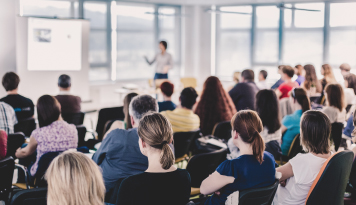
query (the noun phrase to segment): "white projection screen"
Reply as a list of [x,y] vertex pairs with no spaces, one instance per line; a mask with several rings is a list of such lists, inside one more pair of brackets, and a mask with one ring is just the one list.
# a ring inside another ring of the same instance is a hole
[[82,67],[82,23],[78,21],[54,19],[36,18],[28,18],[28,56],[27,69],[30,71],[79,71]]

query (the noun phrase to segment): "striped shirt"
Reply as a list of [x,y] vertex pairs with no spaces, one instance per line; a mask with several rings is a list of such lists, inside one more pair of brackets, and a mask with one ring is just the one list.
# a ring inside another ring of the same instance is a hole
[[9,134],[14,133],[14,125],[18,123],[14,109],[9,105],[7,103],[1,102],[0,102],[0,129],[5,130],[6,133]]
[[200,126],[200,119],[198,115],[194,114],[192,110],[182,109],[184,108],[176,108],[175,110],[171,111],[164,111],[160,113],[165,116],[170,122],[172,125],[173,132],[187,132],[191,131],[198,130]]

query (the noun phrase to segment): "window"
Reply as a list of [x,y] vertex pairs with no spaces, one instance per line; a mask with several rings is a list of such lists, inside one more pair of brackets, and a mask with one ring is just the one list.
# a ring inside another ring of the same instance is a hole
[[[295,4],[295,6],[296,10],[294,10],[295,14],[295,20],[294,18],[295,27],[304,28],[313,28],[318,27],[320,28],[324,26],[324,3],[307,3],[305,4]],[[298,10],[298,8],[301,9],[307,9],[310,11],[302,10]]]
[[332,3],[330,6],[330,27],[352,26],[356,26],[356,12],[355,14],[356,7],[356,3]]
[[23,11],[22,15],[27,16],[36,16],[51,17],[68,18],[72,17],[71,10],[71,6],[72,6],[71,2],[67,1],[56,1],[34,0],[21,0],[20,3]]

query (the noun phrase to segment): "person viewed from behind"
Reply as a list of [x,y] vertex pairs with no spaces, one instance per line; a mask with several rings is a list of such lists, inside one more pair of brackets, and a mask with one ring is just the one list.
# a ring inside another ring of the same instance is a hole
[[155,73],[154,80],[159,79],[168,79],[168,71],[172,68],[174,63],[171,55],[166,51],[168,46],[167,42],[165,41],[160,41],[159,46],[159,50],[160,48],[161,52],[156,54],[156,55],[152,61],[149,61],[147,57],[146,56],[144,57],[146,61],[149,65],[152,65],[155,61],[156,63],[156,68]]
[[176,108],[176,105],[172,102],[171,97],[174,91],[174,84],[173,84],[169,82],[163,82],[160,87],[160,89],[161,89],[164,101],[162,102],[158,102],[159,108],[159,112],[165,111],[168,110],[172,111],[173,110]]
[[297,75],[297,79],[295,80],[299,85],[300,86],[305,80],[305,71],[303,66],[299,64],[297,65],[296,65],[294,69],[295,69],[295,74]]
[[188,204],[191,190],[190,175],[186,170],[176,168],[174,164],[175,160],[173,152],[169,145],[173,140],[173,133],[170,122],[162,115],[158,113],[147,113],[141,120],[139,124],[138,130],[140,151],[143,155],[147,156],[149,163],[148,169],[143,173],[131,176],[122,181],[118,194],[116,205],[126,205],[147,204],[164,205],[168,204],[173,205],[179,205]]
[[204,136],[212,134],[213,129],[216,124],[225,121],[229,121],[236,112],[235,106],[227,92],[224,89],[219,79],[215,76],[211,76],[205,81],[203,90],[199,101],[196,107],[195,112],[200,118],[200,130]]
[[171,111],[167,110],[160,113],[164,116],[165,116],[172,125],[173,132],[186,132],[198,130],[200,126],[200,119],[198,115],[194,114],[193,110],[193,106],[196,104],[196,100],[198,96],[198,95],[194,88],[190,87],[183,89],[179,98],[180,104],[175,110]]
[[301,88],[296,88],[294,89],[293,89],[291,94],[290,101],[292,107],[295,111],[293,114],[285,116],[282,120],[282,135],[283,133],[282,140],[281,149],[283,155],[287,156],[291,145],[294,139],[300,132],[300,120],[303,113],[311,109],[310,104],[310,102],[305,90]]
[[272,185],[275,180],[275,161],[272,155],[268,152],[264,152],[265,148],[264,142],[260,134],[262,132],[263,128],[262,122],[255,111],[247,110],[242,110],[235,114],[231,120],[232,130],[232,136],[233,142],[240,150],[241,156],[232,160],[227,160],[220,164],[216,171],[203,181],[200,188],[200,192],[205,195],[213,194],[211,197],[207,198],[205,202],[201,203],[207,205],[224,204],[229,195],[236,191],[264,187]]
[[277,160],[280,156],[281,149],[280,147],[282,135],[281,128],[281,122],[279,112],[279,104],[277,96],[273,90],[262,90],[257,93],[256,98],[256,110],[258,114],[261,119],[263,126],[263,130],[260,134],[264,140],[266,144],[266,151],[272,154]]
[[349,105],[355,104],[356,86],[356,75],[351,73],[349,74],[344,76],[344,87],[345,85],[344,92],[345,96],[346,104]]
[[331,155],[330,146],[330,142],[331,124],[329,118],[323,113],[319,111],[308,111],[303,114],[300,125],[301,129],[301,133],[300,137],[302,146],[308,152],[304,154],[299,154],[293,158],[286,164],[276,169],[277,172],[281,172],[282,176],[280,180],[280,186],[279,186],[275,197],[274,204],[279,205],[292,204],[297,205],[301,205],[305,204],[308,193],[319,172],[323,165]]
[[4,102],[0,102],[0,129],[5,131],[7,134],[11,134],[14,133],[14,126],[18,123],[15,112],[12,106]]
[[[42,155],[51,152],[65,151],[69,149],[73,149],[77,148],[78,142],[78,134],[75,125],[68,123],[62,120],[61,115],[61,108],[59,103],[53,96],[47,95],[43,95],[38,99],[37,104],[37,112],[39,127],[32,132],[29,142],[27,146],[23,148],[18,148],[15,154],[17,158],[23,159],[24,165],[28,165],[29,163],[28,170],[30,170],[31,177],[35,175],[37,171],[39,161]],[[32,156],[36,156],[35,161],[30,161]]]
[[6,72],[2,79],[2,84],[5,89],[8,95],[0,99],[0,101],[4,102],[12,106],[16,114],[17,120],[20,121],[24,120],[28,118],[32,118],[34,115],[34,105],[31,99],[25,97],[19,94],[18,93],[18,87],[20,80],[19,76],[16,73],[12,72]]
[[259,82],[257,84],[258,88],[262,90],[263,89],[269,89],[269,87],[266,81],[266,79],[268,75],[267,71],[263,70],[262,69],[259,73],[258,80],[259,78]]
[[66,114],[79,113],[81,110],[81,99],[79,96],[75,96],[71,94],[70,89],[71,91],[71,80],[70,76],[64,74],[59,77],[58,82],[58,86],[60,91],[58,95],[54,97],[60,102],[62,114]]
[[255,108],[255,98],[256,94],[259,90],[254,81],[254,71],[250,69],[246,69],[248,70],[244,70],[241,74],[241,82],[236,85],[233,89],[229,91],[229,94],[233,101],[235,105],[237,111],[245,109],[249,109],[254,110]]
[[282,71],[282,67],[283,69],[284,65],[279,65],[278,68],[278,74],[282,75],[281,76],[281,78],[270,88],[274,90],[278,88],[284,81],[282,77],[283,72]]
[[47,203],[49,205],[77,205],[81,204],[90,205],[104,205],[105,188],[102,175],[100,169],[93,161],[83,154],[78,152],[68,151],[56,157],[51,163],[45,175],[48,184]]
[[340,71],[343,77],[344,77],[349,74],[350,74],[351,66],[349,64],[345,63],[341,64],[339,68],[340,68]]
[[279,99],[289,97],[290,92],[293,88],[298,87],[299,87],[298,83],[292,80],[292,79],[294,75],[294,69],[290,66],[283,66],[282,69],[282,78],[284,81],[278,88],[276,91],[276,94]]
[[321,71],[321,75],[325,76],[320,81],[320,82],[322,86],[322,90],[325,90],[326,85],[333,83],[335,83],[337,82],[334,75],[332,67],[328,64],[324,64],[323,66],[322,64]]
[[325,89],[326,102],[326,106],[323,107],[322,112],[326,114],[329,118],[331,123],[337,122],[342,123],[344,123],[346,119],[346,115],[344,94],[342,87],[338,84],[329,84]]
[[155,99],[148,95],[140,95],[133,98],[129,106],[129,112],[131,123],[133,128],[128,130],[120,129],[115,129],[109,132],[99,148],[93,156],[93,160],[101,167],[106,189],[107,192],[111,192],[115,186],[117,181],[120,179],[144,172],[148,166],[148,161],[146,156],[141,154],[138,142],[139,138],[137,128],[142,117],[147,113],[151,111],[156,113],[158,110],[158,105]]
[[321,93],[322,91],[322,86],[320,82],[317,78],[314,66],[310,64],[304,66],[305,74],[305,80],[302,84],[301,87],[303,87],[307,92],[309,96],[314,94],[317,93]]

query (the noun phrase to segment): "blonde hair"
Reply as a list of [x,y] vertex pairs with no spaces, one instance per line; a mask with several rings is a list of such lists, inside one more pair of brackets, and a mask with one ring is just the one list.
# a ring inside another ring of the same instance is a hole
[[105,188],[101,172],[98,166],[89,158],[82,153],[70,151],[66,151],[54,159],[47,170],[45,177],[48,183],[48,192],[47,201],[48,205],[77,205],[81,204],[92,205],[104,205]]
[[149,112],[141,119],[138,128],[138,134],[142,141],[143,141],[152,147],[161,150],[160,161],[163,169],[168,169],[175,163],[175,158],[172,150],[169,145],[173,139],[173,133],[171,125],[167,119],[162,115],[158,113]]

